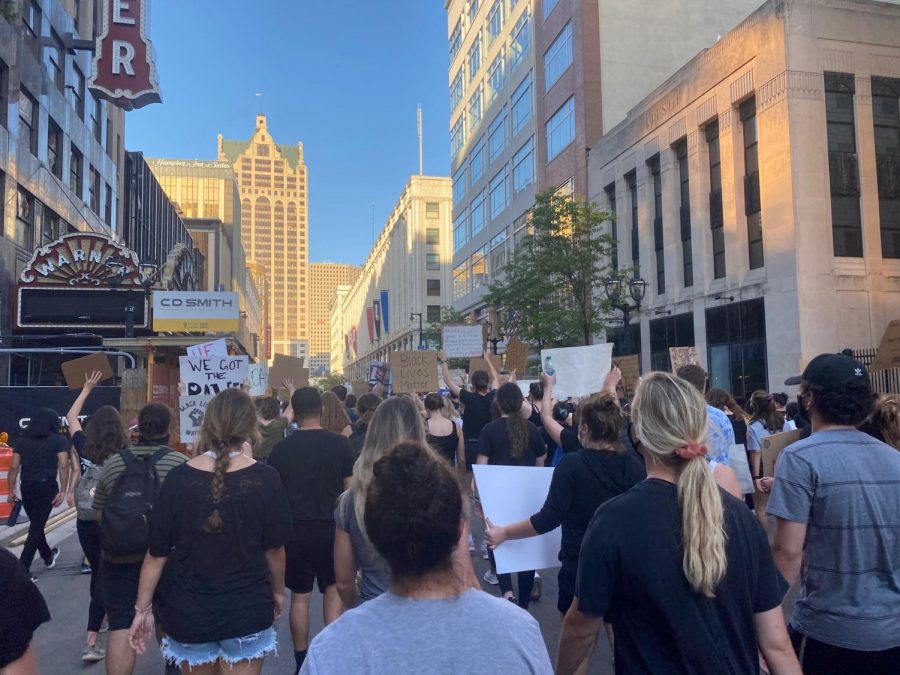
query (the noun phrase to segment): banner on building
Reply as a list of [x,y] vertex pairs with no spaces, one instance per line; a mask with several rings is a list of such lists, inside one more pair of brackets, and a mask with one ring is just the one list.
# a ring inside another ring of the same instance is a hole
[[372,307],[365,307],[366,322],[368,335],[369,344],[374,341],[374,312]]
[[373,306],[374,321],[376,338],[380,341],[381,337],[381,321],[380,300],[373,300],[372,304]]
[[389,325],[389,310],[388,291],[384,290],[380,291],[381,305],[382,323],[386,334],[390,332]]
[[186,292],[164,291],[153,291],[153,330],[164,332],[234,332],[239,329],[239,317],[240,307],[238,294],[233,292],[212,292],[194,291]]

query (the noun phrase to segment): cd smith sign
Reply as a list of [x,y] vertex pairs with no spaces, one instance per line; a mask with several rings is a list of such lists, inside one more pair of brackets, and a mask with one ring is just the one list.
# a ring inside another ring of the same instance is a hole
[[153,293],[153,330],[164,332],[236,332],[239,328],[239,314],[240,308],[238,294],[233,292],[202,292],[198,291],[180,292],[157,291]]

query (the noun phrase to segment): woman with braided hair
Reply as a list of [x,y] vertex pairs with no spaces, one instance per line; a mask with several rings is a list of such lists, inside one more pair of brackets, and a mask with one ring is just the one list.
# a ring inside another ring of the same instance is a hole
[[[223,673],[258,674],[265,656],[275,651],[277,645],[273,624],[284,611],[284,544],[290,535],[289,509],[277,471],[253,459],[251,446],[257,440],[255,408],[247,393],[231,388],[211,399],[206,410],[196,457],[169,473],[152,510],[149,550],[142,567],[135,615],[130,634],[131,645],[139,655],[145,651],[145,641],[154,635],[156,617],[166,637],[162,642],[163,657],[178,664],[184,672],[207,674]],[[154,595],[159,584],[162,592],[153,608]]]

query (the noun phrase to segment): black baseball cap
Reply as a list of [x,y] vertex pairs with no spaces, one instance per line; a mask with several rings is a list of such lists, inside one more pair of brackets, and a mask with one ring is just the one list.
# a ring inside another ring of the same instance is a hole
[[789,378],[784,382],[786,386],[797,385],[804,381],[812,385],[829,390],[839,390],[844,388],[852,382],[863,382],[867,387],[871,386],[868,372],[865,366],[859,361],[851,356],[843,354],[836,354],[826,353],[818,356],[809,362],[802,375]]

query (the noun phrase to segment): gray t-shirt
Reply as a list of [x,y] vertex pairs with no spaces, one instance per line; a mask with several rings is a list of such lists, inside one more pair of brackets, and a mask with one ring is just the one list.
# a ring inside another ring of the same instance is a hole
[[781,454],[776,465],[775,480],[767,510],[770,515],[807,525],[801,588],[791,622],[793,627],[809,637],[833,646],[862,651],[880,651],[900,646],[900,472],[900,452],[860,431],[837,429],[818,432],[787,447]]
[[452,675],[493,675],[504,673],[551,675],[553,671],[545,644],[537,622],[531,615],[509,602],[471,588],[458,596],[446,599],[426,600],[402,598],[389,592],[346,613],[323,630],[312,642],[300,674],[304,675],[408,673]]
[[338,502],[334,515],[336,526],[350,535],[354,556],[360,571],[359,603],[366,602],[387,592],[389,584],[389,569],[385,560],[380,556],[361,530],[353,506],[353,490],[346,497],[342,495]]

